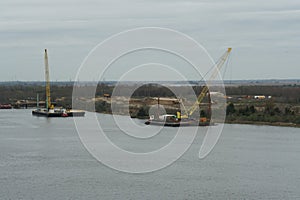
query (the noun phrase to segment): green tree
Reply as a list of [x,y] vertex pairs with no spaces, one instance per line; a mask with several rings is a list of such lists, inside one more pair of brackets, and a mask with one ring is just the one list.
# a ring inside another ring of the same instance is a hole
[[249,109],[252,114],[256,112],[256,110],[254,106],[252,104]]
[[226,115],[230,115],[235,113],[236,111],[235,107],[233,103],[229,103],[226,110]]
[[267,114],[274,115],[275,113],[274,114],[274,109],[275,105],[273,100],[272,99],[267,101],[266,100],[265,113]]
[[148,110],[149,112],[149,108],[145,106],[144,106],[142,107],[138,110],[137,117],[147,117],[149,114]]

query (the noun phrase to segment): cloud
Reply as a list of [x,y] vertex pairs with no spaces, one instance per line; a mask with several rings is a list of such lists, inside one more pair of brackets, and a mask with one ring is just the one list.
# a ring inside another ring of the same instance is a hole
[[[35,51],[41,48],[52,48],[56,51],[62,52],[72,50],[72,55],[79,58],[84,57],[81,52],[87,52],[95,45],[111,35],[127,29],[143,26],[158,26],[170,28],[181,31],[191,36],[207,47],[215,58],[228,46],[233,46],[239,52],[234,64],[253,68],[253,74],[259,69],[269,69],[266,64],[270,56],[261,52],[271,52],[274,59],[280,59],[293,65],[294,60],[289,56],[282,58],[280,51],[273,51],[274,48],[284,48],[284,52],[295,52],[300,53],[298,49],[300,28],[300,2],[295,0],[275,0],[271,1],[249,0],[153,0],[113,0],[109,1],[99,0],[54,0],[50,1],[32,0],[2,0],[0,4],[0,52],[6,59],[0,61],[0,66],[8,66],[7,71],[13,65],[20,65],[25,58],[20,54],[17,62],[12,51],[5,51],[9,48],[21,48],[25,51],[30,48]],[[74,63],[67,63],[71,58],[66,57],[63,62],[67,72],[75,74]],[[257,67],[250,66],[248,54],[253,54],[258,61],[265,64],[255,63]],[[244,73],[236,74],[236,78],[256,78]],[[296,72],[284,72],[283,77],[295,76]],[[31,80],[39,79],[33,73]],[[0,80],[8,78],[0,75]],[[54,74],[54,78],[61,75]]]

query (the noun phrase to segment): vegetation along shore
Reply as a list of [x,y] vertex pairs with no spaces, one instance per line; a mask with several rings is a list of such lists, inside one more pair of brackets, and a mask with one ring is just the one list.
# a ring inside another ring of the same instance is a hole
[[[227,102],[226,115],[226,123],[251,124],[266,125],[285,126],[300,127],[300,84],[286,84],[266,85],[263,84],[259,85],[226,85],[226,98]],[[184,85],[174,85],[166,87],[156,84],[147,84],[140,87],[129,98],[120,96],[116,92],[112,98],[111,96],[114,89],[114,84],[110,83],[99,83],[94,98],[84,100],[87,102],[95,104],[95,111],[102,113],[111,113],[111,104],[117,102],[122,106],[122,102],[129,102],[130,116],[144,119],[149,117],[149,108],[157,103],[159,96],[160,100],[159,104],[163,105],[167,113],[176,114],[180,107],[180,102],[171,91],[172,87],[181,88],[181,91],[185,91]],[[28,108],[36,106],[36,97],[38,93],[41,107],[45,100],[44,82],[20,82],[14,83],[8,82],[0,84],[0,104],[5,105],[9,104],[16,108]],[[72,108],[72,94],[73,84],[70,82],[53,82],[51,94],[53,103],[57,106],[62,106],[68,108]],[[206,97],[200,105],[201,116],[208,117],[208,100]],[[122,89],[129,89],[137,86],[134,83],[122,85]],[[196,95],[201,91],[202,87],[196,85],[192,87]],[[116,111],[120,114],[125,114],[126,108],[121,107]],[[87,88],[92,87],[88,84],[82,86]]]

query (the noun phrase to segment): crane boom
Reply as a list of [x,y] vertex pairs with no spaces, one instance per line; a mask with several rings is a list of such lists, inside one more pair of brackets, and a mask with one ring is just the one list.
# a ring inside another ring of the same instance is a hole
[[[223,54],[219,60],[215,65],[215,69],[210,77],[208,81],[215,79],[218,74],[219,70],[220,70],[227,59],[232,49],[233,48],[228,48],[226,52]],[[195,111],[198,107],[200,103],[201,103],[203,99],[206,95],[209,90],[208,86],[206,85],[205,85],[202,90],[198,97],[196,102],[193,105],[187,112],[186,114],[189,116],[191,116]]]
[[47,49],[45,49],[45,54],[44,58],[45,66],[45,72],[46,88],[46,107],[48,110],[51,106],[50,88],[50,83],[49,70],[48,57],[47,53]]

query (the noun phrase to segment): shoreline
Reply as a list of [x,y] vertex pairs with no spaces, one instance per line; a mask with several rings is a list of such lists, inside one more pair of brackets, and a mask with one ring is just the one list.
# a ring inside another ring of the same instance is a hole
[[[300,124],[298,124],[287,122],[268,122],[250,121],[229,121],[225,120],[224,124],[233,124],[250,125],[267,126],[285,127],[287,127],[300,128]],[[145,120],[149,118],[148,116],[143,116],[145,117],[130,117],[133,118],[141,120]],[[112,113],[106,112],[97,112],[95,113],[107,114],[112,115]]]
[[[300,124],[298,124],[287,122],[269,122],[251,121],[231,121],[225,120],[224,124],[235,124],[250,125],[267,126],[285,127],[289,127],[300,128]],[[130,117],[132,118],[141,119],[139,120],[144,120],[148,119],[148,116],[143,116],[145,117]],[[112,113],[108,112],[96,112],[96,113],[112,115]],[[2,109],[5,110],[20,110],[18,109]],[[27,110],[26,108],[25,110]],[[30,110],[29,108],[28,110]]]
[[267,126],[285,127],[289,127],[300,128],[300,124],[296,124],[287,122],[267,122],[251,121],[225,121],[225,124],[239,124],[250,125]]

